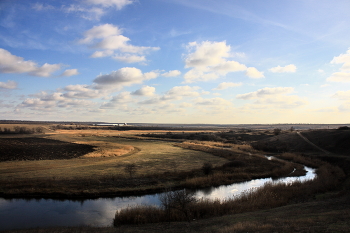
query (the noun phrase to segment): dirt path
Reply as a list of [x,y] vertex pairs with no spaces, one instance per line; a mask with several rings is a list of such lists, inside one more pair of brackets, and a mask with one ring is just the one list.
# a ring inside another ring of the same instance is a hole
[[331,152],[327,151],[311,142],[311,141],[301,134],[301,132],[297,132],[298,135],[306,142],[315,148],[327,154],[331,154]]

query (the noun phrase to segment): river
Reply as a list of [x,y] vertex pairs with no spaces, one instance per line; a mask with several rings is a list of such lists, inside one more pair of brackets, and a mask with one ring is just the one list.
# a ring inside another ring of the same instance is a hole
[[[73,226],[87,226],[100,227],[112,225],[114,216],[117,210],[135,205],[159,205],[158,193],[153,195],[148,195],[128,197],[105,198],[81,200],[82,201],[43,199],[8,199],[0,198],[0,230],[18,229],[44,227]],[[316,176],[315,170],[306,166],[307,175],[300,177],[289,177],[272,180],[271,178],[257,179],[245,182],[199,190],[195,192],[197,198],[221,199],[230,198],[243,192],[249,189],[263,186],[266,182],[292,182],[297,180],[304,181],[314,179]]]

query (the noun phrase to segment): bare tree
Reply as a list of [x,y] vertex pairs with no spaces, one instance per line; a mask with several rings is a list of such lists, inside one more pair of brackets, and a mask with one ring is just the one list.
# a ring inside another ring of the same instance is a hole
[[124,171],[130,175],[131,178],[136,172],[137,168],[135,163],[130,163],[132,164],[127,164],[124,169]]
[[191,220],[190,212],[190,208],[191,204],[195,203],[197,200],[193,193],[191,193],[186,190],[182,190],[178,191],[168,191],[160,195],[159,199],[160,199],[161,204],[167,213],[169,218],[171,210],[175,210],[179,211],[184,214],[187,221]]

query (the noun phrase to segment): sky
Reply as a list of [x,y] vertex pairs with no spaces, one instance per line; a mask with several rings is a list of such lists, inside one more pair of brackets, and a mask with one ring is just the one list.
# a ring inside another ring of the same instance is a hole
[[342,124],[350,123],[350,0],[263,0],[102,0],[0,0],[0,119],[13,120],[68,121],[99,121],[119,123],[240,124],[307,123]]

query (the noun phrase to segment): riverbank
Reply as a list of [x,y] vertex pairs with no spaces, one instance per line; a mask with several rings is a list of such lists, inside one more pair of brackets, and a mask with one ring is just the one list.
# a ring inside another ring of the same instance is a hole
[[280,207],[263,210],[252,211],[250,212],[192,221],[191,223],[185,222],[172,222],[152,224],[136,225],[124,225],[117,227],[86,227],[88,226],[72,227],[38,228],[3,231],[3,233],[42,233],[46,232],[57,233],[66,233],[70,232],[81,233],[114,233],[118,232],[129,233],[139,233],[154,232],[175,233],[179,232],[196,233],[225,233],[234,232],[238,233],[255,232],[267,233],[274,232],[280,232],[291,233],[298,232],[302,233],[317,232],[347,232],[350,227],[350,193],[341,195],[337,191],[316,196],[316,200],[300,203],[296,203]]

